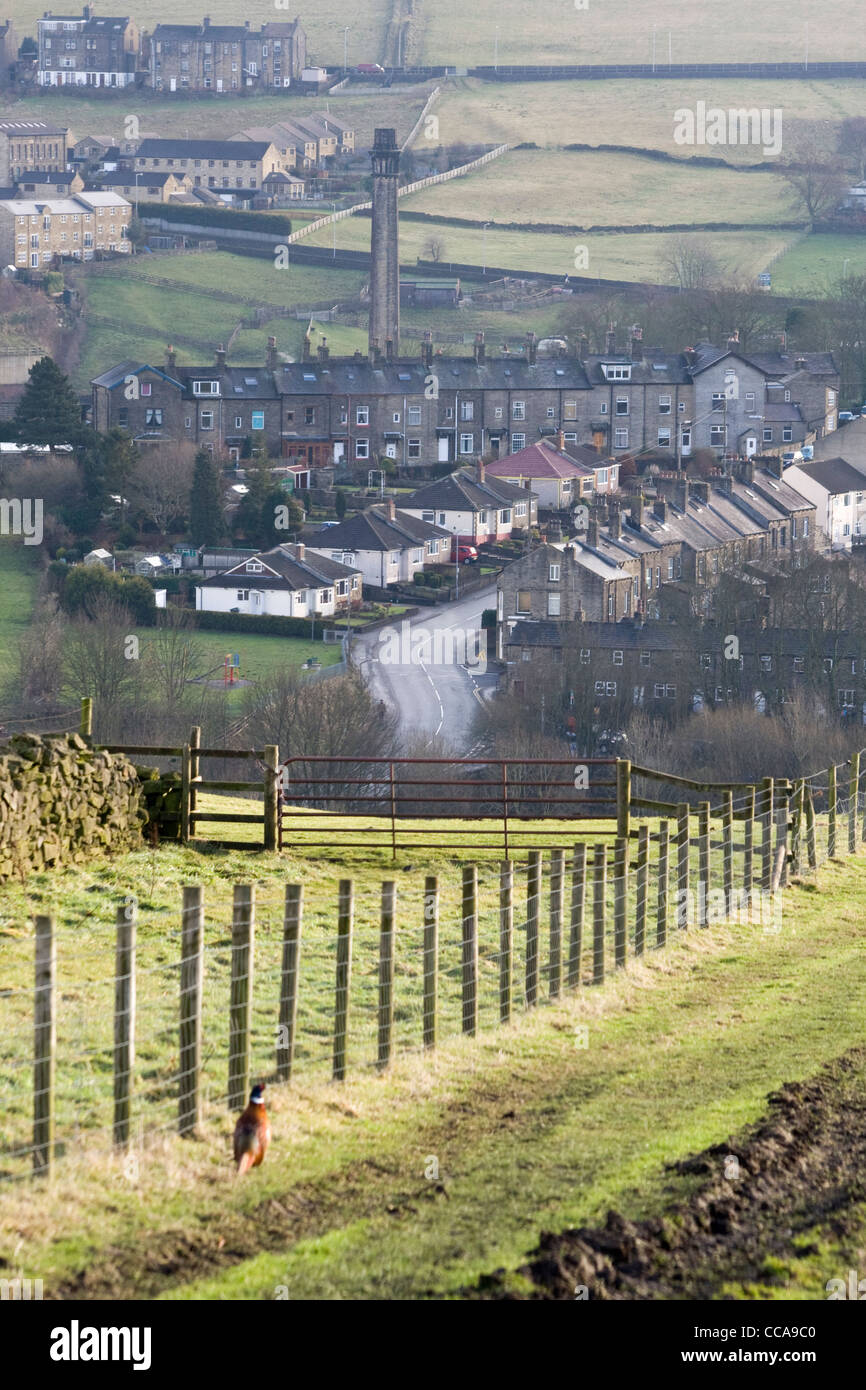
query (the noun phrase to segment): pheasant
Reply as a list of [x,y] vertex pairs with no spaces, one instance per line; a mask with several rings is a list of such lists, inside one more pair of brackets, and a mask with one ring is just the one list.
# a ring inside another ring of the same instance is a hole
[[237,1164],[237,1174],[240,1176],[251,1168],[260,1165],[263,1161],[271,1139],[271,1129],[263,1099],[264,1085],[255,1085],[252,1090],[249,1104],[237,1121],[234,1133],[234,1157]]

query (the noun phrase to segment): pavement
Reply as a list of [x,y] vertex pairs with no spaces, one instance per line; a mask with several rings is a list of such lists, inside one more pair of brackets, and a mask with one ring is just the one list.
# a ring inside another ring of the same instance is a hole
[[351,659],[362,674],[374,698],[399,714],[401,736],[406,743],[442,740],[459,755],[475,751],[479,733],[474,727],[479,708],[485,708],[498,683],[498,673],[486,670],[486,657],[480,654],[476,633],[480,632],[482,610],[495,606],[495,583],[466,599],[440,607],[422,609],[411,619],[396,617],[390,626],[354,638]]

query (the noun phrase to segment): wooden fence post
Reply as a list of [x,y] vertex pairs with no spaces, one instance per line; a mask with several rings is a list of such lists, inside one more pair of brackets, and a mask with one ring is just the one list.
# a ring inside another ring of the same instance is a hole
[[751,921],[751,907],[753,888],[754,866],[755,788],[750,788],[746,795],[746,801],[744,809],[743,884],[746,900],[747,921]]
[[567,966],[567,987],[579,986],[580,980],[583,928],[586,892],[586,845],[581,843],[575,845],[573,850],[571,892],[569,944]]
[[659,821],[658,842],[657,879],[657,912],[656,943],[657,947],[663,947],[666,943],[668,912],[670,827],[667,820]]
[[593,879],[593,984],[600,984],[604,982],[605,970],[605,939],[607,856],[606,844],[596,844],[594,848]]
[[182,747],[181,756],[181,842],[185,844],[189,843],[190,835],[190,805],[191,783],[191,752],[189,743],[185,743]]
[[186,885],[183,889],[180,990],[179,1086],[178,1105],[179,1132],[183,1135],[195,1134],[201,1119],[200,1071],[201,1067],[204,904],[202,885]]
[[627,838],[630,833],[631,772],[631,763],[629,759],[617,759],[616,766],[617,816],[617,836]]
[[626,963],[627,927],[628,869],[629,841],[621,837],[616,837],[614,854],[614,963],[616,967],[623,967]]
[[137,900],[131,897],[117,909],[116,920],[114,1048],[114,1101],[113,1138],[115,1145],[125,1146],[129,1141],[132,1079],[135,1045],[135,983]]
[[512,1008],[513,946],[513,867],[510,861],[503,861],[500,866],[500,1021],[504,1023],[510,1021]]
[[690,811],[687,803],[677,803],[677,880],[676,901],[677,907],[675,920],[678,928],[687,929],[689,916],[690,870]]
[[266,851],[276,851],[278,844],[279,795],[279,749],[277,745],[267,745],[264,749],[264,829],[263,846]]
[[639,957],[644,953],[648,904],[649,842],[649,826],[641,825],[638,830],[637,866],[636,875],[636,897],[634,954]]
[[733,810],[733,792],[729,790],[723,793],[722,825],[723,845],[723,889],[725,905],[725,917],[730,917],[733,906],[733,854],[734,850],[733,833],[734,829]]
[[767,893],[771,892],[773,867],[772,862],[772,837],[774,806],[774,782],[772,777],[763,779],[762,784],[761,807],[762,835],[761,853],[762,865],[761,886],[763,891]]
[[562,965],[562,927],[564,896],[564,850],[554,849],[551,853],[550,888],[549,949],[549,994],[551,998],[559,997],[561,993]]
[[527,913],[526,936],[525,981],[525,999],[527,1008],[537,1003],[538,985],[538,943],[541,876],[541,852],[536,850],[531,850],[528,857],[527,878]]
[[195,836],[196,784],[200,779],[200,763],[199,750],[201,746],[201,726],[192,726],[189,739],[190,751],[190,783],[189,806],[189,825],[191,837]]
[[396,886],[394,881],[382,882],[381,900],[378,1018],[378,1066],[383,1069],[390,1063],[392,1050],[394,1002],[393,997],[395,947],[395,922]]
[[473,865],[464,865],[462,873],[462,1031],[473,1037],[477,1030],[478,1006],[477,992],[478,974],[477,901],[477,867]]
[[251,1027],[253,987],[253,951],[255,916],[255,887],[248,884],[235,884],[233,892],[233,906],[228,1069],[228,1108],[232,1110],[244,1109],[247,1103],[250,1083]]
[[[788,811],[786,803],[778,806],[776,813],[776,848],[771,887],[773,893],[779,888],[787,885],[787,849],[788,827]],[[768,908],[762,905],[762,921]]]
[[815,870],[817,866],[816,830],[814,804],[811,783],[805,783],[805,815],[806,827],[807,861],[810,870]]
[[56,991],[56,950],[54,917],[48,915],[36,915],[35,923],[34,1032],[33,1173],[50,1175],[53,1170],[55,1139]]
[[794,797],[794,816],[792,840],[792,874],[798,878],[802,876],[802,854],[804,819],[805,783],[803,779],[797,779]]
[[280,994],[279,1033],[277,1048],[276,1072],[279,1081],[288,1081],[291,1077],[293,1063],[296,1030],[303,905],[303,884],[286,884]]
[[79,732],[81,737],[89,742],[92,738],[92,727],[93,701],[91,697],[83,697],[81,701],[80,720],[80,725]]
[[338,894],[338,924],[335,993],[335,1019],[332,1079],[341,1080],[345,1079],[347,1050],[349,993],[351,969],[354,904],[353,880],[340,880]]
[[709,901],[710,885],[710,801],[701,801],[698,808],[699,868],[698,899],[698,926],[705,927],[708,923],[707,905]]
[[859,792],[860,770],[860,756],[859,752],[852,753],[849,789],[848,834],[848,850],[851,855],[856,854],[857,842],[857,827]]
[[834,859],[836,855],[837,825],[837,772],[836,765],[832,764],[828,770],[828,859]]
[[423,1044],[426,1049],[436,1047],[437,1035],[438,979],[438,966],[439,890],[437,877],[428,875],[425,879],[423,941]]

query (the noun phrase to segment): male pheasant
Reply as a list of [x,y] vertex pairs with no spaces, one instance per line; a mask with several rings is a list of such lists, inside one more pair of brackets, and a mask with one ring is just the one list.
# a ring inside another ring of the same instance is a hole
[[271,1129],[263,1099],[264,1085],[256,1085],[252,1090],[249,1104],[237,1121],[234,1133],[234,1154],[238,1176],[263,1162],[271,1138]]

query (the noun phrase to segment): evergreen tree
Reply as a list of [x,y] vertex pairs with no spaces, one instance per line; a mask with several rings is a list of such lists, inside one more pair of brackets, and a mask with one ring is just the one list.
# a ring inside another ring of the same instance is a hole
[[29,379],[16,409],[15,425],[20,443],[26,444],[55,446],[59,444],[78,444],[83,436],[81,409],[78,397],[68,378],[58,367],[51,357],[45,356],[35,363],[29,374]]
[[190,495],[190,531],[193,542],[197,545],[215,545],[222,535],[224,530],[219,474],[213,458],[209,451],[202,449],[196,454],[193,479]]

